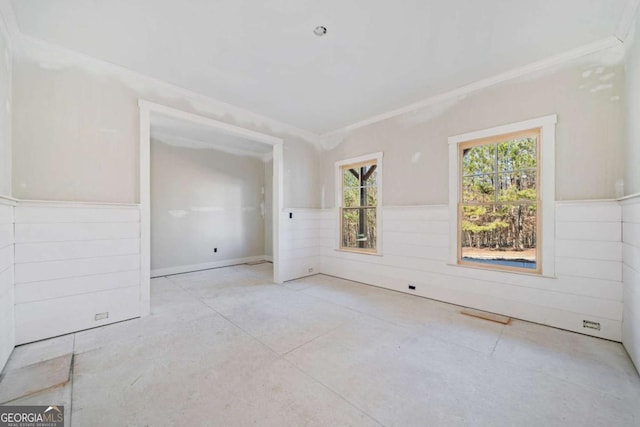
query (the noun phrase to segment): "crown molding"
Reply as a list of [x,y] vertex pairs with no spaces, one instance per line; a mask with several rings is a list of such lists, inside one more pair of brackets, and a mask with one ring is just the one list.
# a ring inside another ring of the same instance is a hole
[[391,110],[322,134],[318,134],[218,100],[190,90],[109,62],[105,61],[26,35],[19,30],[10,0],[0,0],[0,29],[10,40],[19,38],[21,43],[34,44],[66,56],[73,56],[80,62],[89,63],[102,69],[147,82],[157,87],[168,89],[189,100],[216,109],[223,109],[234,115],[240,120],[256,122],[272,127],[276,131],[299,137],[318,148],[323,148],[324,142],[332,138],[369,125],[465,95],[520,77],[574,60],[581,57],[620,45],[625,41],[637,17],[640,0],[627,0],[623,14],[614,35],[560,54],[468,84],[441,94],[435,95],[397,109]]
[[538,61],[529,64],[458,88],[438,95],[433,96],[409,105],[377,115],[333,131],[320,135],[323,141],[336,136],[388,119],[456,98],[461,97],[498,84],[521,77],[549,68],[560,65],[585,56],[623,44],[618,38],[611,36],[596,42]]
[[271,133],[297,137],[318,147],[319,135],[314,133],[231,104],[226,103],[182,87],[82,53],[53,44],[35,37],[30,36],[18,31],[13,38],[13,50],[14,54],[37,60],[55,69],[71,65],[79,66],[92,71],[114,75],[118,77],[140,95],[140,85],[149,89],[145,92],[160,94],[161,98],[163,93],[169,98],[179,97],[191,103],[195,113],[218,119],[215,115],[231,115],[237,122],[236,126],[259,129],[268,128]]
[[625,42],[630,32],[633,25],[637,19],[638,9],[640,5],[640,0],[627,0],[627,2],[621,19],[616,30],[615,36],[622,42]]

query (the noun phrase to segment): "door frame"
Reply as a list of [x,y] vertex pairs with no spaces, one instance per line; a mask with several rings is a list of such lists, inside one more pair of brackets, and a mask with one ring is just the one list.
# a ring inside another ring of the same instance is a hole
[[281,284],[279,259],[280,250],[280,219],[283,206],[283,139],[223,122],[201,115],[177,109],[143,99],[138,100],[140,124],[140,175],[139,180],[140,190],[140,258],[140,314],[144,316],[150,314],[151,244],[151,194],[150,181],[151,115],[155,113],[197,124],[211,127],[220,132],[230,135],[240,137],[271,146],[273,155],[272,233],[273,281]]

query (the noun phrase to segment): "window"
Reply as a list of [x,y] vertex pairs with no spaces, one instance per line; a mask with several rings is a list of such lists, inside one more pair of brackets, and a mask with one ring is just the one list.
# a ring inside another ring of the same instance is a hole
[[450,194],[450,205],[456,219],[452,226],[452,240],[455,244],[454,261],[459,265],[538,274],[542,273],[545,265],[545,274],[553,274],[553,225],[543,229],[543,224],[552,223],[554,214],[553,185],[555,115],[450,138],[450,163],[453,167],[452,178],[453,190]]
[[336,162],[336,167],[338,188],[337,192],[340,220],[340,236],[339,249],[351,251],[376,254],[380,253],[380,232],[381,172],[382,153]]
[[459,208],[458,217],[459,221],[458,240],[459,249],[458,262],[526,269],[539,272],[539,222],[537,218],[540,202],[537,187],[539,129],[467,142],[459,145],[460,171]]

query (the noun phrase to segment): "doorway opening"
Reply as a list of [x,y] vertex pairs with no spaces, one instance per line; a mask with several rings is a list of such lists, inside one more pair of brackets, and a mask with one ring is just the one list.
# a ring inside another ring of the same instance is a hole
[[273,262],[273,282],[279,283],[279,224],[282,207],[282,140],[278,138],[140,99],[140,194],[141,218],[141,315],[150,313],[150,278],[242,263],[253,263],[267,260]]

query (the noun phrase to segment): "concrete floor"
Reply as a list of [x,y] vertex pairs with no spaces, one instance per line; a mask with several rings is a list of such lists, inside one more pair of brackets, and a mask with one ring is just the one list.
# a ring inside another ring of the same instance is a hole
[[232,267],[154,279],[152,283],[152,316],[15,348],[7,370],[65,354],[74,353],[72,381],[67,385],[11,403],[63,404],[72,426],[175,425],[238,426],[341,426],[345,425],[426,426],[636,426],[640,425],[640,379],[622,345],[517,320],[507,326],[458,314],[459,307],[321,275],[278,285],[270,283],[271,264]]

